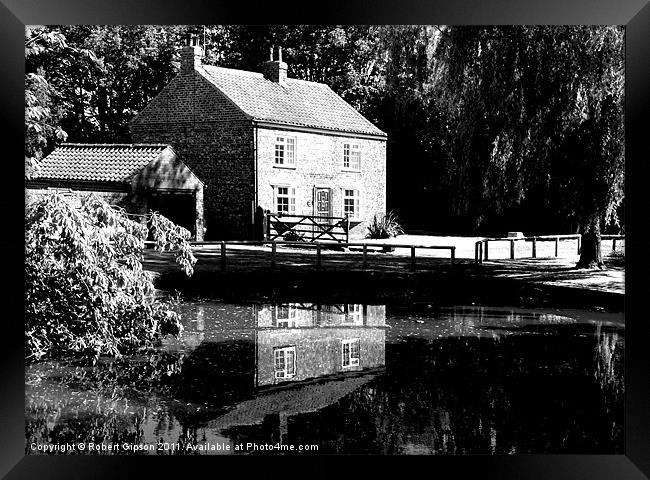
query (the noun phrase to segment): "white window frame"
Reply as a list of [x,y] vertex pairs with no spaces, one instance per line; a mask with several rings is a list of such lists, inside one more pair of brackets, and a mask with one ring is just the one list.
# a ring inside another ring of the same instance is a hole
[[342,169],[347,171],[360,172],[361,170],[361,148],[359,143],[351,142],[346,142],[343,144],[342,165]]
[[[360,208],[361,204],[360,200],[361,194],[360,190],[357,188],[349,188],[343,187],[341,190],[341,194],[342,198],[341,202],[342,216],[345,216],[347,212],[346,209],[346,200],[353,199],[354,211],[353,215],[347,215],[351,219],[360,219],[361,217]],[[348,192],[353,192],[353,195],[349,195]]]
[[[290,185],[276,185],[272,187],[274,192],[273,201],[273,205],[275,213],[278,214],[283,213],[281,214],[294,215],[296,212],[296,188]],[[287,210],[280,211],[278,202],[280,198],[284,198],[287,197]],[[280,193],[280,189],[286,189],[286,193]]]
[[297,311],[293,304],[282,304],[275,306],[275,323],[276,327],[281,328],[291,328],[295,327],[295,323]]
[[[277,379],[291,378],[295,376],[297,368],[296,355],[296,348],[294,344],[293,346],[279,347],[273,349],[274,378]],[[288,372],[287,365],[287,354],[290,353],[293,355],[293,370]],[[279,361],[281,357],[281,362]],[[277,364],[281,363],[281,365]]]
[[296,168],[297,146],[297,140],[295,136],[276,135],[274,146],[274,166],[282,168]]
[[346,304],[346,319],[347,323],[351,323],[356,324],[363,321],[364,315],[363,308],[363,304]]
[[[360,338],[353,338],[341,340],[341,364],[343,368],[348,368],[360,366]],[[352,356],[352,345],[358,344],[358,357],[354,358]],[[348,346],[348,351],[346,355],[346,345]]]

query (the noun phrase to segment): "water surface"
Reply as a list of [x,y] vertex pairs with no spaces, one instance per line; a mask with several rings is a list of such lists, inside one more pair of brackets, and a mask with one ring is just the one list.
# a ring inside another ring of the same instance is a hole
[[622,315],[575,310],[532,310],[470,306],[442,307],[420,303],[405,309],[381,305],[292,303],[236,305],[196,299],[179,305],[185,329],[180,340],[167,340],[156,353],[117,360],[103,359],[94,368],[76,359],[34,363],[26,371],[26,453],[43,453],[43,445],[85,444],[85,451],[73,450],[65,453],[88,453],[88,444],[106,454],[191,454],[254,453],[254,448],[296,449],[313,445],[321,453],[450,454],[497,453],[623,453],[623,374],[624,328]]

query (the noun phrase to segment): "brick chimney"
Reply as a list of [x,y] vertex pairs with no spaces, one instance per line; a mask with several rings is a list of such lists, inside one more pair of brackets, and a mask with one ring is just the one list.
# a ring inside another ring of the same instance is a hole
[[273,47],[271,47],[270,52],[270,60],[263,64],[264,68],[264,74],[265,78],[281,85],[284,85],[287,77],[287,64],[282,61],[282,49],[280,46],[278,49],[278,60],[273,60]]
[[197,35],[193,34],[188,37],[186,45],[181,48],[181,73],[190,73],[194,71],[195,66],[201,65],[201,59],[203,55],[203,51],[199,44],[199,39]]

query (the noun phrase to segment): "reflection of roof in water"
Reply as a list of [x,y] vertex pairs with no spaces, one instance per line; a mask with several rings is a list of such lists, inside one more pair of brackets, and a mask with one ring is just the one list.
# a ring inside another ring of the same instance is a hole
[[332,404],[351,393],[374,378],[380,369],[375,369],[352,376],[338,377],[324,381],[313,383],[291,384],[290,388],[268,391],[238,404],[235,408],[224,415],[208,423],[207,428],[225,429],[237,425],[247,425],[260,424],[268,414],[282,413],[288,416],[304,413],[315,412]]

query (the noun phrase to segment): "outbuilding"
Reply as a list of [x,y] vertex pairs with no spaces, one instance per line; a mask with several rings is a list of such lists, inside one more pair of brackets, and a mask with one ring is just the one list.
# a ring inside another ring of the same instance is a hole
[[112,205],[122,207],[129,213],[143,216],[152,211],[157,211],[190,231],[194,239],[202,241],[204,228],[203,213],[203,197],[204,183],[178,158],[174,149],[169,144],[81,144],[67,143],[58,147],[41,161],[38,169],[26,183],[26,203],[53,191],[78,198],[91,192],[99,196]]

